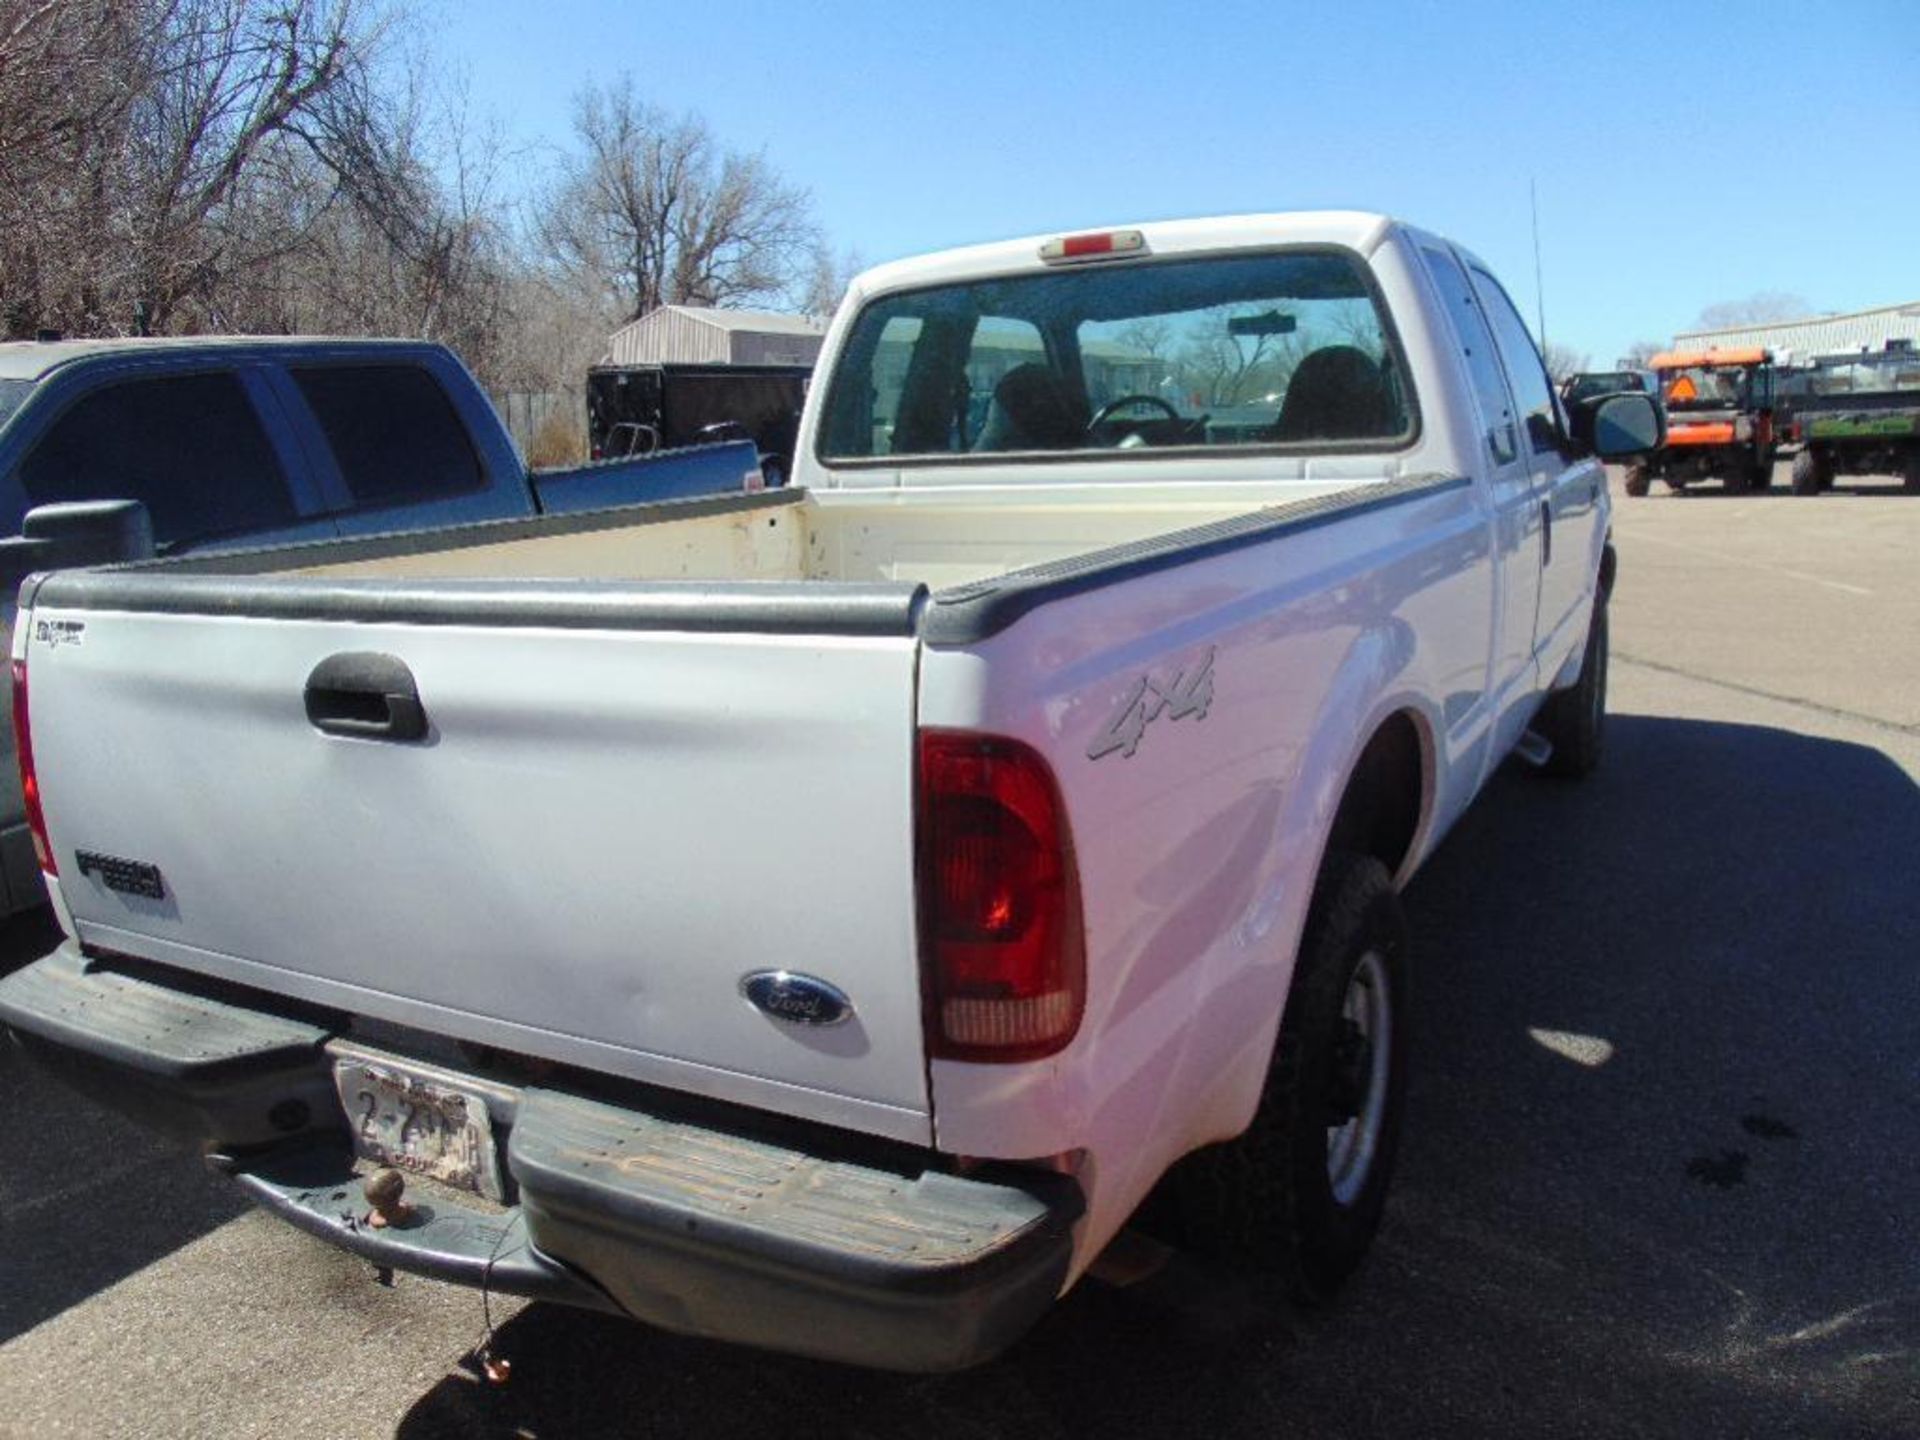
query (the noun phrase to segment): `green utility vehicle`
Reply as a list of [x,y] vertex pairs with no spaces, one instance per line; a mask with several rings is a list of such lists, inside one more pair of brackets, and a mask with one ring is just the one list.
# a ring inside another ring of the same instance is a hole
[[1806,393],[1796,401],[1795,418],[1803,447],[1792,468],[1792,490],[1797,495],[1811,495],[1830,489],[1836,475],[1892,474],[1899,477],[1908,493],[1920,493],[1920,355],[1909,341],[1892,341],[1881,351],[1819,357],[1815,362]]

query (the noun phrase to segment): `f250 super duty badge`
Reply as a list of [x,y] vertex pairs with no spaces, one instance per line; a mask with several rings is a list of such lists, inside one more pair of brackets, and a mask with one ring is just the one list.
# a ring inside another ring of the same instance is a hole
[[1162,717],[1175,721],[1185,718],[1206,719],[1213,697],[1213,666],[1215,647],[1209,646],[1198,660],[1164,679],[1151,672],[1137,680],[1107,726],[1096,735],[1086,751],[1089,760],[1098,760],[1118,750],[1125,759],[1134,756],[1149,725]]
[[33,638],[50,647],[56,648],[62,645],[80,645],[83,641],[86,622],[74,620],[42,620],[35,621]]

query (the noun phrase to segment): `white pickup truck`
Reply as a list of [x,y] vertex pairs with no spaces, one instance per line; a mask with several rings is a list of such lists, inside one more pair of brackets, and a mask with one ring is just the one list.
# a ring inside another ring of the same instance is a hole
[[855,284],[825,343],[789,490],[33,577],[13,646],[15,719],[39,854],[68,942],[0,983],[0,1022],[79,1083],[192,1136],[264,1206],[379,1265],[624,1313],[676,1330],[876,1366],[935,1371],[983,1361],[1025,1331],[1163,1183],[1191,1239],[1271,1267],[1306,1301],[1325,1296],[1358,1261],[1380,1219],[1404,1093],[1406,940],[1397,893],[1510,751],[1573,775],[1600,758],[1612,559],[1601,457],[1657,446],[1661,421],[1647,396],[1614,394],[1565,415],[1511,300],[1471,253],[1383,216],[1331,212],[1166,223],[981,246],[877,268]]

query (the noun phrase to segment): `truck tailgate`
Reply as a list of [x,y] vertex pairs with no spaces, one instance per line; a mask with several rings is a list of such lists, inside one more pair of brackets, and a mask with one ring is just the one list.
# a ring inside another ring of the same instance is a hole
[[[914,922],[912,798],[916,650],[911,634],[727,633],[468,623],[345,623],[329,619],[62,609],[36,606],[27,650],[36,767],[64,897],[82,941],[422,1029],[890,1137],[930,1140]],[[324,734],[311,723],[302,696],[315,666],[342,652],[386,654],[410,670],[429,724],[423,739],[406,741]],[[852,1001],[852,1018],[829,1026],[772,1019],[743,995],[743,977],[780,968],[826,980]],[[163,893],[154,899],[117,874],[110,861],[157,867]]]

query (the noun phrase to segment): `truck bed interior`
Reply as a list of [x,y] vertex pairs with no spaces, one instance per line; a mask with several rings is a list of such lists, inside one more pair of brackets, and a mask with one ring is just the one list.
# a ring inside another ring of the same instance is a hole
[[1178,485],[1026,488],[1012,504],[1004,489],[790,492],[645,507],[644,512],[620,511],[384,537],[244,556],[206,566],[224,573],[280,574],[333,579],[527,579],[918,582],[937,590],[1235,517],[1258,509],[1351,488],[1353,480]]

